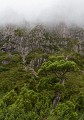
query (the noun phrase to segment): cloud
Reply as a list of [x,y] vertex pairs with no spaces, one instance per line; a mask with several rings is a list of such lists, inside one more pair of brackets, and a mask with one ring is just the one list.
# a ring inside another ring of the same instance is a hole
[[84,25],[84,0],[0,0],[0,24],[8,23],[12,23],[16,22],[14,23],[20,22],[24,20],[31,22],[33,21],[34,22],[39,22],[50,23],[54,23],[62,21],[64,21],[68,23],[75,23],[80,25]]

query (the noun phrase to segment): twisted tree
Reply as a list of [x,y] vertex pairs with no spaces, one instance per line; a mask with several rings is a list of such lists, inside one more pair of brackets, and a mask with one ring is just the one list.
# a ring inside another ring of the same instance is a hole
[[39,70],[38,71],[38,75],[40,75],[44,76],[49,77],[49,75],[55,75],[57,79],[58,78],[59,79],[59,83],[58,90],[55,92],[55,95],[53,101],[53,108],[55,108],[60,101],[61,99],[61,93],[59,89],[60,88],[62,87],[59,87],[60,86],[64,86],[64,85],[66,78],[66,74],[69,72],[75,71],[79,68],[77,68],[77,64],[75,62],[66,60],[61,57],[59,58],[61,59],[59,59],[55,57],[54,57],[48,61],[44,63],[43,64]]

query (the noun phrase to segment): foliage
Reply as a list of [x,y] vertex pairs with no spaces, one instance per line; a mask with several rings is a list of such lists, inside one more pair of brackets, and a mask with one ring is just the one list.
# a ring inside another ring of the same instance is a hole
[[[22,120],[20,119],[25,120],[23,119],[29,120],[27,119],[33,120],[31,119],[35,120],[43,118],[45,115],[49,114],[50,104],[50,99],[48,94],[46,97],[46,93],[43,93],[42,95],[33,91],[34,90],[30,90],[29,91],[28,86],[25,85],[21,90],[20,94],[19,95],[18,97],[15,92],[16,91],[12,91],[5,96],[4,97],[1,102],[0,104],[1,108],[0,106],[0,111],[2,111],[2,116],[1,114],[0,119],[2,119],[2,117],[7,120],[9,119],[12,120]],[[5,105],[6,113],[5,112],[3,105],[4,107]]]
[[40,74],[45,75],[49,74],[48,75],[51,73],[51,74],[55,74],[57,78],[61,79],[59,80],[65,79],[65,77],[66,73],[70,72],[75,71],[78,69],[76,63],[72,61],[62,60],[61,61],[62,57],[60,57],[55,60],[55,57],[52,57],[50,60],[44,63],[43,64],[39,70],[38,71],[39,76]]
[[74,104],[70,101],[65,102],[67,103],[61,103],[57,106],[55,110],[52,111],[51,115],[48,119],[48,120],[52,120],[52,119],[54,115],[55,120],[77,120],[78,118],[78,116],[76,112],[75,113],[75,108]]
[[[27,56],[26,60],[28,61],[28,57],[29,57],[29,61],[33,60],[34,58],[38,58],[37,59],[42,57],[46,58],[46,62],[44,62],[40,68],[35,70],[38,70],[38,77],[35,77],[29,70],[25,71],[21,56],[17,53],[11,53],[11,57],[8,53],[0,52],[0,120],[76,120],[81,119],[83,120],[84,116],[83,117],[84,111],[84,79],[83,70],[84,70],[81,66],[83,63],[83,59],[80,55],[80,57],[77,57],[76,53],[73,57],[71,57],[67,60],[66,61],[66,56],[62,55],[58,56],[53,54],[51,55],[46,53],[46,54],[40,51],[40,50],[35,52],[32,52]],[[61,97],[62,98],[54,110],[53,108],[53,100],[56,95],[56,93],[60,93]],[[3,64],[2,60],[9,61],[8,64]],[[61,80],[64,80],[65,85],[61,84]],[[80,70],[79,72],[78,68],[79,66]],[[80,59],[76,59],[76,57],[79,58]],[[77,93],[82,92],[79,94]]]

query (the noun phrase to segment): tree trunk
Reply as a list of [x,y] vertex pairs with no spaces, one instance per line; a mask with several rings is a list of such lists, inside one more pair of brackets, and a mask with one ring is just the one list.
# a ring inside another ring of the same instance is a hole
[[60,84],[64,85],[65,79],[61,79]]
[[[53,108],[57,108],[56,107],[60,101],[61,100],[61,96],[60,92],[57,92],[54,98],[53,99]],[[60,84],[62,84],[64,86],[65,79],[62,78],[60,82]]]
[[57,92],[57,93],[53,100],[53,108],[56,108],[57,104],[59,103],[61,99],[61,95],[60,92]]

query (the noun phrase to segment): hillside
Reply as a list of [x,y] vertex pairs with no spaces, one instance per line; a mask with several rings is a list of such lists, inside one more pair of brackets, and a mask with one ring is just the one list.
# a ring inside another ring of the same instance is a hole
[[75,25],[71,26],[67,26],[65,23],[61,23],[53,27],[41,25],[38,25],[31,28],[31,27],[8,25],[0,28],[0,120],[84,120],[84,29]]

